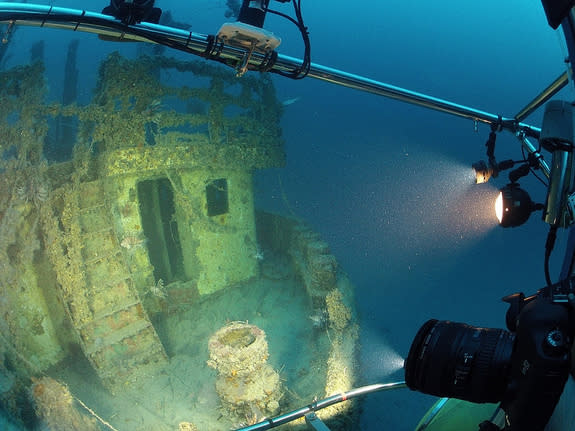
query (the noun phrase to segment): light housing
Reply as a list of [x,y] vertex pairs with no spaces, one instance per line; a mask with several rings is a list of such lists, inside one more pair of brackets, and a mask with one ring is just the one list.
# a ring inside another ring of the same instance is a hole
[[485,183],[489,180],[493,173],[493,169],[490,165],[489,167],[486,162],[482,160],[472,164],[472,167],[474,171],[475,177],[475,184],[481,184]]
[[480,184],[488,182],[491,177],[497,178],[501,171],[509,169],[514,166],[515,162],[512,160],[505,160],[501,162],[497,163],[494,157],[492,157],[487,164],[485,161],[481,160],[472,164],[472,167],[474,171],[476,180],[476,184]]
[[533,211],[541,207],[534,204],[529,195],[525,190],[521,189],[518,183],[511,183],[501,188],[495,203],[495,210],[499,223],[503,227],[516,227],[525,223]]

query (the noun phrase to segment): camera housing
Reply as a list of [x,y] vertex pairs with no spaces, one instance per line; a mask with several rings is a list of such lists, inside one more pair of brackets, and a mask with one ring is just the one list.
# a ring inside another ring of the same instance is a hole
[[414,339],[405,363],[405,380],[409,388],[428,394],[444,397],[451,397],[478,403],[491,402],[501,402],[501,408],[506,412],[507,431],[539,431],[543,429],[551,416],[562,392],[570,370],[570,353],[573,337],[573,323],[569,308],[564,304],[554,303],[548,289],[543,289],[537,295],[527,298],[521,293],[504,298],[511,305],[506,318],[510,330],[478,328],[465,324],[446,321],[430,320],[421,327]]
[[[553,303],[550,296],[545,292],[534,298],[526,298],[521,305],[516,320],[516,345],[511,360],[511,373],[507,392],[501,404],[511,425],[509,430],[542,430],[550,418],[562,392],[570,372],[570,353],[573,337],[573,327],[570,317],[569,309],[564,305]],[[512,316],[508,316],[507,321],[513,321]]]

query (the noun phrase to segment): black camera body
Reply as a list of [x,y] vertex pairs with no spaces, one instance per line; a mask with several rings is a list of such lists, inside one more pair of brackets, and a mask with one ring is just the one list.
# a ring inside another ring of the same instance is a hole
[[466,324],[446,321],[430,320],[423,325],[415,337],[405,364],[405,382],[411,389],[436,396],[456,398],[478,403],[491,402],[501,402],[501,407],[506,413],[505,431],[540,431],[544,429],[560,397],[569,374],[571,362],[570,353],[574,332],[573,318],[568,304],[554,302],[549,289],[542,289],[537,295],[527,298],[522,294],[514,294],[503,299],[511,305],[507,315],[507,325],[509,330],[474,327]]
[[[238,21],[247,24],[252,25],[256,27],[263,28],[265,18],[270,0],[243,0],[241,6],[239,10]],[[284,4],[291,0],[275,0]]]
[[535,298],[520,299],[518,314],[516,304],[511,304],[507,317],[509,329],[516,332],[515,348],[511,358],[510,381],[501,406],[506,413],[509,425],[505,429],[514,430],[542,430],[551,416],[560,397],[569,374],[571,363],[570,351],[573,339],[573,325],[568,307],[563,304],[554,303],[547,292],[541,292]]
[[110,0],[110,5],[106,7],[102,10],[102,14],[113,16],[127,25],[131,25],[139,23],[143,21],[158,24],[162,13],[162,9],[154,7],[155,0]]

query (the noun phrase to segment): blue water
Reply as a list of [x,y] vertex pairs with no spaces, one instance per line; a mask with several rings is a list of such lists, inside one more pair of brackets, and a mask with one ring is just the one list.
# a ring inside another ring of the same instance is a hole
[[[295,213],[308,220],[324,235],[357,288],[357,296],[362,318],[362,370],[365,382],[401,380],[401,372],[387,376],[380,360],[390,348],[405,356],[416,331],[429,318],[448,319],[488,327],[505,327],[505,307],[499,299],[506,294],[521,290],[533,292],[544,284],[543,257],[547,227],[535,214],[527,224],[511,231],[497,228],[492,212],[493,190],[506,184],[506,176],[484,188],[486,196],[472,196],[474,191],[464,186],[464,167],[483,157],[489,128],[481,125],[476,133],[472,122],[324,83],[309,80],[303,83],[277,82],[287,96],[303,95],[304,99],[287,110],[283,123],[289,163],[281,179]],[[368,7],[350,7],[347,1],[305,3],[305,10],[312,37],[313,61],[498,114],[512,116],[563,70],[559,38],[547,25],[540,2],[483,2],[479,3],[390,1],[369,3]],[[362,421],[363,430],[412,430],[433,400],[415,392],[380,393],[367,398]],[[520,149],[513,135],[500,133],[497,144],[498,159],[520,158]],[[523,181],[534,199],[543,203],[546,191],[537,182]],[[462,218],[456,223],[446,214],[454,207]],[[527,119],[535,125],[540,125],[540,112]],[[560,266],[556,263],[552,267],[556,278]],[[282,205],[268,199],[265,205]],[[559,263],[561,255],[558,249],[555,255]],[[261,185],[272,183],[271,176]]]
[[[489,127],[480,125],[475,132],[473,122],[315,80],[292,81],[274,76],[280,99],[301,98],[286,108],[282,123],[288,160],[286,168],[256,173],[257,203],[259,208],[300,216],[322,234],[357,288],[356,295],[362,321],[361,384],[403,379],[400,371],[390,375],[385,362],[392,350],[405,357],[416,330],[429,318],[449,319],[481,326],[504,327],[503,295],[520,290],[532,292],[544,285],[543,256],[547,227],[536,214],[521,228],[504,230],[496,227],[491,211],[495,190],[506,183],[504,176],[477,191],[468,186],[467,166],[484,156]],[[548,27],[540,1],[488,0],[477,2],[391,0],[375,2],[323,1],[301,1],[312,44],[312,61],[498,114],[511,117],[564,70],[560,37]],[[406,391],[377,394],[368,397],[362,421],[364,431],[386,429],[411,430],[434,399]],[[24,48],[18,53],[13,49],[7,66],[25,61],[29,43],[43,37],[46,41],[47,70],[52,95],[62,94],[61,69],[71,32],[28,29],[16,33],[14,41]],[[225,0],[157,1],[157,6],[171,10],[176,20],[190,23],[194,32],[214,34],[224,20]],[[80,36],[80,87],[87,88],[80,98],[89,101],[99,61],[113,49],[132,56],[137,48],[99,42],[95,37]],[[294,28],[277,17],[269,16],[265,27],[283,38],[279,53],[301,58],[303,44]],[[498,135],[497,159],[521,158],[519,143],[508,133]],[[521,181],[536,202],[544,201],[545,188],[531,179]],[[552,261],[553,278],[558,276],[561,253],[559,246]],[[84,1],[82,7],[100,11],[105,1]],[[536,112],[525,121],[539,127],[542,113]],[[57,6],[77,8],[77,1],[52,2]],[[273,6],[290,13],[291,8],[272,1]],[[561,97],[572,99],[572,91],[565,90]]]

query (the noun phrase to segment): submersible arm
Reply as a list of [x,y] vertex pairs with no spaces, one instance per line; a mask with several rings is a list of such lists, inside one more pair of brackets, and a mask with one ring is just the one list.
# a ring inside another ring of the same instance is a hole
[[[291,72],[299,70],[303,60],[271,52],[266,53],[254,52],[250,53],[247,49],[222,43],[216,37],[160,25],[144,22],[132,25],[126,25],[110,16],[88,11],[33,4],[0,2],[0,22],[12,25],[16,24],[64,29],[94,33],[104,36],[127,40],[156,43],[203,57],[209,59],[221,61],[227,64],[239,64],[246,60],[251,70],[263,70],[275,72]],[[528,137],[539,138],[540,129],[520,122],[512,118],[503,118],[497,115],[374,80],[328,67],[312,63],[307,76],[339,85],[371,93],[488,124],[495,124],[513,133],[522,132]]]

